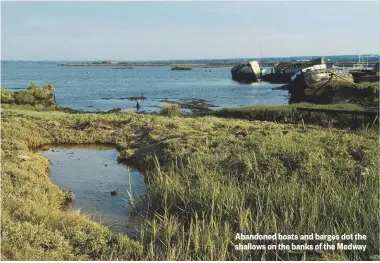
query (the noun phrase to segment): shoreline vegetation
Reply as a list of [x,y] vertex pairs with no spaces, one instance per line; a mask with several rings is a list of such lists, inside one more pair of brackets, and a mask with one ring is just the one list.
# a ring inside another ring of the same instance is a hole
[[[19,93],[1,89],[2,181],[2,260],[379,260],[379,214],[374,212],[379,206],[378,188],[379,182],[379,138],[377,125],[364,125],[355,129],[322,126],[315,123],[276,121],[259,121],[259,115],[291,115],[294,106],[254,106],[212,111],[216,116],[181,116],[179,104],[168,104],[160,114],[146,114],[114,111],[99,113],[82,112],[59,107],[54,101],[54,88],[48,85],[41,88],[34,85]],[[52,183],[49,178],[50,162],[40,154],[39,149],[64,144],[76,145],[97,144],[114,145],[119,152],[118,161],[133,165],[143,173],[147,188],[146,194],[135,200],[136,212],[140,214],[142,222],[139,237],[135,239],[119,234],[112,234],[107,227],[97,223],[78,211],[63,211],[71,194]],[[240,251],[234,249],[236,233],[255,234],[304,234],[319,233],[329,235],[355,234],[367,234],[366,251]],[[313,105],[317,108],[367,110],[366,104],[341,103],[326,105]]]

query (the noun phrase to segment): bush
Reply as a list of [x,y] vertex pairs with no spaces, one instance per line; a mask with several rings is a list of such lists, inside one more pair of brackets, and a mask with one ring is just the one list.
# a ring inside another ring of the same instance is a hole
[[34,97],[32,93],[27,91],[19,91],[21,92],[16,92],[14,93],[15,103],[18,104],[25,104],[36,105],[36,102]]
[[21,104],[25,105],[26,104],[34,106],[36,105],[51,106],[56,105],[54,95],[54,88],[50,84],[46,85],[41,88],[33,82],[26,90],[15,92],[8,91],[7,89],[2,89],[1,102],[5,104],[13,104],[11,103]]
[[161,115],[170,117],[181,116],[181,108],[178,104],[164,103],[164,104],[161,110]]
[[10,104],[14,103],[14,99],[13,94],[12,92],[5,88],[2,88],[1,91],[1,103]]

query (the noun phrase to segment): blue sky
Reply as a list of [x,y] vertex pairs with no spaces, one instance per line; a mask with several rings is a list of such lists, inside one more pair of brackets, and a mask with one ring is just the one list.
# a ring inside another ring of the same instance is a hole
[[96,60],[100,59],[121,60],[199,59],[259,57],[261,45],[263,57],[308,55],[312,56],[379,53],[379,20],[380,11],[379,4],[374,2],[155,2],[1,2],[1,46],[2,60]]

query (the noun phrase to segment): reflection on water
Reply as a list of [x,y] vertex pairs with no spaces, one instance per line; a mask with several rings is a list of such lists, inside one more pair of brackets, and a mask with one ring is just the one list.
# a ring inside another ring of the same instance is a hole
[[[111,231],[121,233],[134,234],[134,227],[137,227],[137,217],[130,215],[129,197],[128,193],[129,189],[129,185],[128,166],[116,162],[118,153],[114,148],[106,146],[87,146],[55,147],[41,153],[51,161],[51,181],[66,191],[72,191],[75,196],[75,201],[69,207],[69,209],[80,209],[81,212],[90,215],[94,221],[101,222],[109,227]],[[135,204],[138,200],[138,196],[145,192],[145,186],[143,177],[136,169],[130,169],[130,177],[132,194]],[[118,190],[118,195],[112,196],[110,192],[116,189]]]

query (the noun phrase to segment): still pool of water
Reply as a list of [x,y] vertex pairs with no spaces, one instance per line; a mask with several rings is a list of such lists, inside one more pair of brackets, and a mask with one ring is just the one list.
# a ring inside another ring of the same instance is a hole
[[132,69],[116,70],[109,67],[85,67],[57,66],[57,62],[30,62],[2,61],[1,86],[14,91],[27,88],[32,81],[41,86],[50,83],[55,89],[57,103],[62,106],[89,111],[105,111],[115,108],[120,108],[124,110],[135,110],[136,102],[124,98],[144,95],[148,99],[138,103],[141,107],[140,111],[150,112],[159,110],[162,105],[162,100],[166,98],[170,100],[193,99],[200,99],[207,100],[219,107],[225,107],[260,104],[281,105],[288,103],[288,92],[279,90],[272,91],[273,87],[281,86],[281,84],[272,84],[265,82],[251,84],[241,84],[231,79],[231,67],[207,68],[194,68],[188,71],[174,71],[168,66],[139,66]]
[[[94,220],[108,226],[112,232],[132,234],[137,226],[137,216],[132,216],[130,212],[131,208],[129,204],[129,179],[128,172],[130,172],[130,178],[132,194],[135,204],[138,200],[138,196],[145,192],[145,186],[143,177],[136,169],[131,169],[127,166],[116,162],[118,153],[114,148],[106,146],[87,146],[54,147],[47,151],[42,152],[43,156],[51,161],[51,169],[50,174],[52,182],[67,191],[72,191],[75,196],[75,201],[69,205],[68,209],[80,209],[81,212],[89,215]],[[110,192],[118,188],[118,195],[112,196]]]

